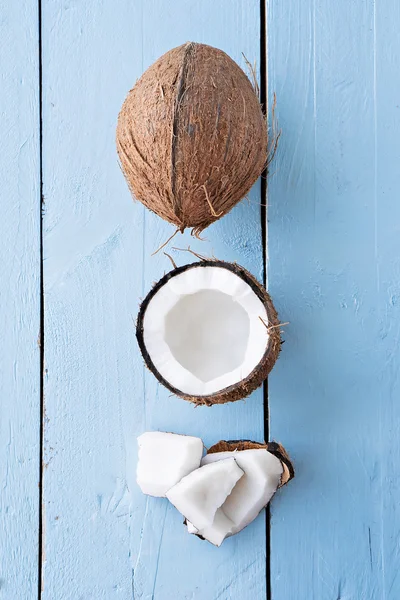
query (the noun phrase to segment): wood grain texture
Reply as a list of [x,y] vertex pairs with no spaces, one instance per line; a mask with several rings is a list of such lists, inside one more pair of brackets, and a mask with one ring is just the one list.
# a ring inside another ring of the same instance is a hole
[[[135,482],[136,436],[146,430],[158,429],[201,436],[207,446],[223,438],[263,438],[262,391],[256,392],[249,400],[230,406],[196,408],[168,394],[144,368],[135,340],[134,325],[140,299],[171,265],[163,254],[150,255],[174,230],[131,199],[117,162],[114,138],[117,114],[125,96],[144,69],[166,50],[191,39],[221,47],[243,66],[242,51],[252,63],[259,55],[259,2],[254,0],[206,0],[202,2],[125,0],[59,4],[49,0],[43,0],[43,134],[45,214],[44,223],[46,405],[44,487],[45,553],[42,600],[136,598],[212,600],[231,598],[262,600],[266,595],[265,523],[263,514],[249,528],[217,549],[185,533],[181,517],[167,501],[143,497]],[[249,201],[241,203],[228,217],[206,230],[208,241],[196,242],[188,235],[175,237],[174,244],[240,263],[260,279],[262,272],[262,251],[260,221],[260,189],[256,184]],[[186,253],[174,252],[178,265],[194,259]]]
[[0,327],[2,342],[0,346],[0,532],[0,597],[9,600],[30,600],[37,595],[39,515],[40,397],[40,350],[38,344],[40,328],[40,216],[39,127],[38,15],[36,2],[29,0],[23,3],[2,3],[0,23],[0,139],[1,151],[0,174],[1,184],[0,257]]
[[288,4],[269,1],[269,91],[277,93],[279,124],[283,132],[269,191],[269,286],[283,320],[289,321],[283,355],[269,381],[271,434],[283,440],[294,458],[298,474],[289,494],[282,495],[272,506],[271,563],[272,596],[274,600],[335,600],[339,599],[394,600],[400,598],[399,557],[400,515],[398,501],[399,495],[400,357],[399,353],[400,193],[399,158],[400,117],[398,76],[400,64],[400,8],[398,2],[296,0]]

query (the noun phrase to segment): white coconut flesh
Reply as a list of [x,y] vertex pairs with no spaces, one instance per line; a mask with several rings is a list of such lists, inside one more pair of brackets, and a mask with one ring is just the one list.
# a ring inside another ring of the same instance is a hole
[[186,520],[186,525],[188,533],[197,535],[199,531],[190,521]]
[[220,546],[226,537],[228,537],[232,532],[234,528],[234,524],[225,514],[220,507],[216,512],[216,513],[212,524],[200,530],[194,527],[192,523],[187,522],[187,529],[189,533],[200,535],[205,539],[216,546]]
[[253,521],[270,500],[280,485],[283,468],[281,461],[265,449],[250,449],[241,451],[229,451],[207,454],[202,460],[202,465],[218,464],[219,460],[224,462],[230,457],[234,457],[239,467],[244,471],[244,475],[237,483],[221,507],[224,514],[233,522],[233,526],[227,535],[237,533]]
[[143,493],[153,496],[165,497],[167,491],[179,482],[184,477],[199,467],[203,452],[203,443],[200,438],[189,436],[163,432],[147,432],[138,437],[138,447],[139,445],[137,472],[137,482]]
[[191,522],[196,529],[200,531],[208,526],[212,525],[218,508],[223,504],[236,484],[244,474],[232,456],[224,460],[213,462],[193,471],[167,492],[166,496],[169,500],[187,520]]
[[249,284],[239,275],[223,267],[204,266],[200,268],[190,268],[170,278],[151,298],[144,313],[143,326],[143,341],[147,352],[156,370],[169,385],[187,395],[200,396],[211,395],[227,387],[237,384],[247,377],[261,361],[268,345],[268,318],[265,306]]

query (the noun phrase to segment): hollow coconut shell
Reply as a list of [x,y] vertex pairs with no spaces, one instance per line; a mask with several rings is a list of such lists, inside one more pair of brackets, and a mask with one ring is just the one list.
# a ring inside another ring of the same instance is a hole
[[294,467],[287,452],[283,446],[276,442],[267,442],[269,443],[256,442],[249,440],[228,440],[230,441],[221,440],[212,446],[207,450],[207,454],[226,452],[243,451],[253,449],[264,449],[266,450],[278,458],[282,462],[283,471],[279,487],[286,485],[295,475]]
[[230,211],[248,192],[265,168],[267,157],[267,127],[258,98],[250,81],[237,64],[223,51],[207,45],[189,42],[166,53],[148,68],[129,93],[119,114],[116,135],[117,149],[123,172],[133,196],[158,215],[183,230],[189,226],[196,235],[216,220]]
[[[277,312],[268,293],[252,274],[243,267],[236,264],[217,260],[202,260],[201,262],[185,265],[174,269],[162,277],[153,287],[141,304],[137,320],[136,329],[137,341],[146,365],[160,383],[174,394],[198,406],[203,405],[208,406],[241,400],[247,397],[263,383],[272,369],[279,355],[281,348],[281,342],[280,323]],[[144,317],[149,304],[158,291],[172,278],[193,268],[201,268],[206,266],[220,267],[231,271],[243,279],[261,301],[265,308],[268,319],[269,340],[262,358],[249,375],[240,381],[215,393],[205,396],[187,394],[172,385],[160,373],[155,366],[147,349],[144,340]]]

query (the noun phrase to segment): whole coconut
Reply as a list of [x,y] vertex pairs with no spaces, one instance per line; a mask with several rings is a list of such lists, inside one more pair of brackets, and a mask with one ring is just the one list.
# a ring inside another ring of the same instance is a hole
[[187,43],[164,54],[145,72],[127,96],[119,115],[117,129],[117,148],[123,171],[133,196],[151,210],[183,231],[187,227],[191,227],[196,235],[227,212],[246,195],[265,167],[267,156],[267,128],[258,98],[247,76],[229,56],[220,50],[204,44]]

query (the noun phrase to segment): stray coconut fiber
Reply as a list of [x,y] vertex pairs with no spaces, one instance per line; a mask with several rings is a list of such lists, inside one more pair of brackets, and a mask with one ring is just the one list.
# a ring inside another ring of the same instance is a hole
[[217,546],[221,545],[224,539],[239,532],[252,522],[271,499],[278,488],[286,484],[294,475],[293,467],[285,450],[281,445],[273,442],[266,444],[247,441],[221,441],[210,448],[200,463],[199,450],[201,455],[203,446],[200,438],[160,432],[147,432],[138,437],[139,449],[139,459],[137,469],[137,481],[143,492],[150,495],[166,496],[185,518],[185,523],[188,532],[208,541]]
[[147,366],[161,383],[175,394],[198,405],[220,404],[243,399],[260,386],[271,370],[279,354],[281,344],[279,320],[269,295],[250,273],[238,265],[214,260],[203,261],[174,269],[162,278],[153,288],[142,303],[138,316],[136,333],[139,346]]
[[267,127],[258,98],[247,76],[231,58],[221,50],[207,45],[190,42],[171,50],[158,59],[141,77],[127,96],[118,118],[116,141],[122,169],[133,196],[158,215],[173,224],[181,231],[189,226],[195,235],[231,210],[249,191],[266,166],[267,160]]

